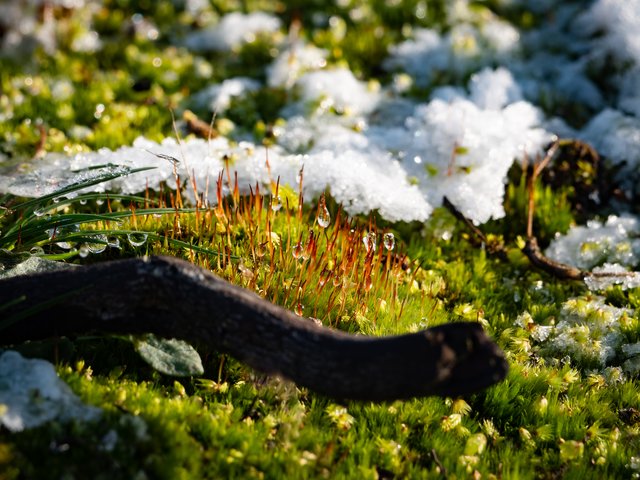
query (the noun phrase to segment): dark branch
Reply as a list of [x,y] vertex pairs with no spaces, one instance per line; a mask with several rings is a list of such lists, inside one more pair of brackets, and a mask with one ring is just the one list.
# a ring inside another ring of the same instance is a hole
[[[502,351],[486,336],[478,323],[458,323],[443,325],[413,334],[379,338],[351,335],[319,326],[187,262],[166,256],[108,262],[66,271],[10,278],[0,281],[0,305],[4,306],[0,343],[5,345],[59,335],[83,334],[88,332],[129,334],[150,333],[169,338],[177,338],[231,355],[262,372],[281,375],[320,393],[343,399],[390,400],[430,395],[455,396],[471,393],[496,383],[505,377],[508,367]],[[11,323],[25,313],[30,316]]]

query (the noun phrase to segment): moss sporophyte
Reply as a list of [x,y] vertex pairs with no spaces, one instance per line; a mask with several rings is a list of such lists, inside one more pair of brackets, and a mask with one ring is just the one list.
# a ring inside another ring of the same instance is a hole
[[[639,2],[616,0],[545,2],[342,1],[338,2],[105,2],[15,2],[2,10],[0,37],[0,276],[37,275],[45,269],[81,269],[163,255],[183,259],[294,313],[295,320],[374,337],[411,333],[449,323],[476,324],[504,350],[510,369],[506,380],[482,392],[449,399],[431,397],[380,404],[329,398],[280,378],[264,375],[219,350],[146,336],[84,334],[3,346],[0,362],[0,478],[23,478],[638,478],[640,474],[640,325],[638,274],[638,50],[635,41],[640,23]],[[0,334],[80,295],[109,297],[109,288],[96,292],[89,283],[49,301],[32,306],[26,293],[0,305]],[[164,318],[179,328],[190,325],[187,306],[178,301]],[[40,426],[19,430],[20,419],[38,420]],[[427,366],[409,363],[405,370],[422,373]],[[398,359],[380,355],[374,361],[387,365]],[[298,362],[301,370],[313,363],[310,354]],[[71,311],[62,320],[82,323]],[[125,294],[143,302],[139,289]],[[152,301],[141,312],[159,307]]]

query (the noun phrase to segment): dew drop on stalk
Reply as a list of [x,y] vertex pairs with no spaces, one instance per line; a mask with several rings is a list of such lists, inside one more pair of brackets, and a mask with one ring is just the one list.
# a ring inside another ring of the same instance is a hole
[[376,234],[373,232],[369,232],[365,235],[364,235],[362,240],[365,246],[367,252],[374,251],[375,251],[377,246],[376,241]]
[[320,198],[318,207],[317,218],[318,225],[322,228],[326,228],[329,226],[331,219],[330,213],[326,205],[326,201],[324,193],[323,193]]
[[304,247],[303,246],[301,242],[299,242],[293,247],[292,252],[293,257],[297,259],[301,257],[303,252]]
[[80,199],[79,202],[80,205],[86,205],[88,201],[86,200],[88,199],[82,198],[84,199]]
[[296,305],[295,312],[298,316],[303,316],[304,314],[304,307],[299,301]]
[[127,239],[131,246],[135,247],[139,247],[141,246],[146,242],[147,238],[147,234],[141,233],[130,233],[128,234],[127,235]]
[[84,244],[79,248],[78,253],[81,258],[85,258],[90,254],[90,250],[88,246],[85,244]]
[[36,208],[33,212],[35,216],[40,217],[44,215],[46,211],[44,208]]
[[106,236],[102,234],[93,236],[97,242],[88,242],[85,244],[86,246],[92,254],[97,254],[101,253],[105,251],[108,245],[108,241]]
[[117,248],[118,250],[121,246],[120,245],[120,239],[116,237],[110,237],[112,238],[108,238],[107,243],[108,241],[108,246],[112,248]]
[[252,280],[254,278],[254,274],[252,270],[244,265],[245,264],[239,264],[238,268],[243,278],[248,281]]
[[395,247],[395,238],[393,233],[385,233],[383,236],[383,243],[386,250],[393,250]]
[[29,252],[32,255],[42,255],[45,253],[41,246],[35,246],[31,248]]
[[280,195],[276,196],[275,195],[271,197],[271,209],[274,211],[279,211],[282,207],[282,203]]
[[100,206],[104,204],[104,200],[102,199],[96,199],[95,204],[96,202],[96,205]]

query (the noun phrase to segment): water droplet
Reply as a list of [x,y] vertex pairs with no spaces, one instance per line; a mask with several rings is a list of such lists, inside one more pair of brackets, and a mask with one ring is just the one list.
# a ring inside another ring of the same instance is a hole
[[421,164],[422,162],[422,158],[420,156],[416,155],[417,156],[414,156],[413,160],[415,164]]
[[385,249],[389,250],[393,250],[395,246],[395,238],[393,233],[385,233],[383,237],[383,242]]
[[127,239],[131,246],[135,247],[139,247],[141,246],[146,242],[147,238],[147,234],[143,233],[130,233],[128,234],[127,235]]
[[324,193],[323,193],[320,198],[318,207],[317,218],[318,225],[323,229],[328,227],[330,223],[331,219],[330,213],[326,206],[326,201]]
[[44,208],[36,208],[33,212],[35,216],[40,217],[44,215],[46,211]]
[[299,242],[293,247],[292,252],[292,254],[295,259],[301,258],[304,248],[301,242]]
[[238,267],[239,271],[240,271],[243,278],[248,281],[252,280],[254,278],[254,274],[252,270],[242,264],[241,263]]
[[45,252],[44,251],[41,246],[35,246],[30,249],[30,254],[33,255],[44,255]]
[[278,196],[272,196],[271,201],[271,209],[274,211],[279,211],[282,207],[282,203],[281,198],[278,194]]
[[88,246],[85,244],[83,244],[79,249],[78,253],[81,258],[85,258],[90,254],[90,250]]
[[64,242],[56,242],[56,245],[61,248],[67,250],[71,250],[74,246],[75,244],[68,242]]
[[80,205],[86,205],[87,203],[87,199],[83,199],[85,198],[79,200]]
[[304,306],[299,302],[298,302],[295,309],[295,313],[299,316],[303,316],[304,314]]
[[66,200],[66,197],[62,196],[58,196],[60,197],[55,197],[53,198],[53,202],[56,203],[56,204],[61,202],[62,201]]
[[85,245],[89,250],[91,254],[97,254],[101,253],[105,251],[108,245],[108,241],[105,235],[99,234],[101,235],[95,235],[96,242],[87,242]]
[[96,202],[96,205],[100,206],[104,204],[104,200],[102,199],[96,199],[95,204]]
[[120,243],[120,239],[116,237],[110,237],[112,238],[108,238],[108,246],[112,248],[116,248],[119,249],[121,248]]
[[365,235],[364,235],[362,240],[365,246],[367,252],[375,251],[377,247],[376,238],[376,234],[373,232],[369,232]]

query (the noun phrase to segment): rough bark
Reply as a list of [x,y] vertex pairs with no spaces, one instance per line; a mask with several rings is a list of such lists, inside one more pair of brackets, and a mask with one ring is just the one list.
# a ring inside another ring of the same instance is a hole
[[502,352],[475,323],[453,323],[432,328],[413,334],[389,337],[371,337],[352,335],[319,326],[187,262],[168,257],[151,257],[108,262],[70,270],[11,278],[0,281],[0,319],[18,319],[0,331],[0,344],[8,345],[29,340],[94,332],[125,334],[149,333],[168,338],[175,338],[230,354],[258,371],[280,375],[312,390],[336,398],[381,401],[431,395],[456,396],[471,393],[500,381],[506,374],[508,366]]

